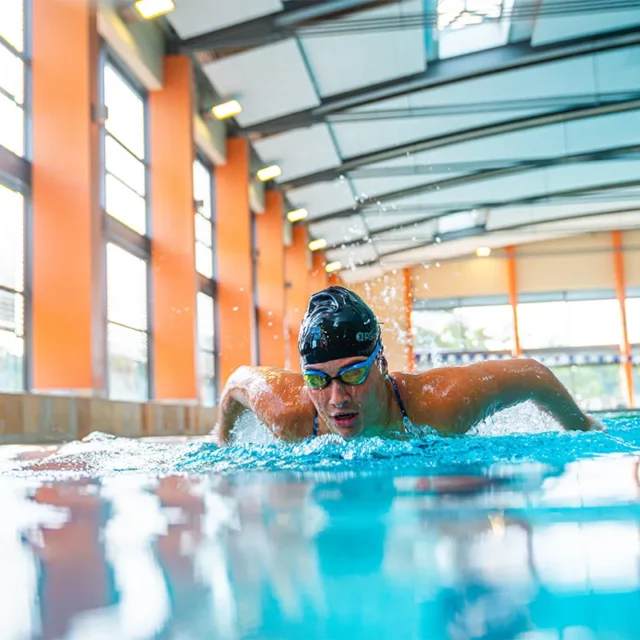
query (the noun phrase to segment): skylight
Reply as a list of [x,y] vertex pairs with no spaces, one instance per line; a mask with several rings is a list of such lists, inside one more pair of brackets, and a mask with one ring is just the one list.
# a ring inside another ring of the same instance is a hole
[[503,0],[438,0],[437,10],[438,10],[437,28],[441,31],[448,29],[457,30],[468,26],[481,24],[488,21],[497,20],[501,19],[503,8]]

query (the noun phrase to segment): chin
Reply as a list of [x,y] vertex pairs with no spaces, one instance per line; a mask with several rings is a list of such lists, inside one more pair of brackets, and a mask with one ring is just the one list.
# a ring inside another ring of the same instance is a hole
[[346,440],[350,440],[355,438],[361,435],[362,431],[360,424],[355,425],[350,427],[340,427],[334,424],[334,432],[341,437]]

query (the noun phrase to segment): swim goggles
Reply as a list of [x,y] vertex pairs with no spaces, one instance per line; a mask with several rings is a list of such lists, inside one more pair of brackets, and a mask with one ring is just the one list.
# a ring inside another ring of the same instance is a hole
[[338,380],[343,383],[352,386],[360,385],[364,383],[374,362],[382,347],[380,341],[371,355],[364,361],[346,367],[340,370],[337,376],[332,377],[321,371],[309,369],[303,371],[303,376],[306,383],[311,389],[319,390],[326,388],[330,384],[332,380]]

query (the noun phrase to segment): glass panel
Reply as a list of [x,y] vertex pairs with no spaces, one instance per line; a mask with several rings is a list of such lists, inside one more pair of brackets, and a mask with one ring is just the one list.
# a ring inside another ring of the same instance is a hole
[[0,391],[16,392],[24,390],[24,339],[11,332],[0,329]]
[[138,233],[142,235],[146,233],[146,211],[145,200],[123,184],[117,179],[107,173],[105,180],[106,209],[108,214],[119,220],[126,225]]
[[145,177],[146,173],[144,163],[131,154],[125,149],[113,138],[109,135],[105,136],[105,160],[106,170],[118,178],[141,196],[145,196]]
[[621,383],[622,367],[616,363],[607,365],[591,365],[551,367],[551,370],[572,394],[581,408],[587,411],[620,409],[626,406]]
[[[0,44],[0,87],[10,94],[18,103],[22,104],[24,99],[24,63],[19,57],[11,52],[5,47]],[[0,22],[3,20],[0,16]]]
[[24,0],[0,0],[0,36],[17,50],[21,52],[24,48]]
[[213,255],[212,250],[201,243],[197,242],[196,245],[196,268],[198,272],[207,278],[211,279],[213,276]]
[[587,301],[524,303],[518,305],[519,328],[522,347],[526,349],[561,347],[616,345],[621,341],[621,325],[620,310],[617,300],[610,300],[591,300]]
[[214,354],[209,352],[200,352],[200,363],[199,363],[201,375],[200,374],[201,402],[204,406],[214,406],[215,400]]
[[140,159],[145,159],[145,133],[144,102],[141,97],[112,66],[106,65],[104,71],[104,102],[108,109],[108,118],[105,125],[107,130]]
[[0,145],[5,147],[17,155],[24,156],[24,113],[21,107],[2,94],[0,94]]
[[21,337],[24,335],[24,303],[23,296],[18,293],[13,293],[0,290],[0,330],[10,331]]
[[24,207],[24,199],[22,195],[0,185],[0,286],[22,291],[23,287],[24,265],[23,245]]
[[507,351],[512,348],[513,338],[513,328],[512,311],[510,305],[495,305],[491,306],[460,307],[449,310],[436,310],[414,311],[411,316],[415,332],[415,348],[427,352],[438,351]]
[[196,160],[193,167],[194,181],[194,199],[203,203],[197,210],[206,218],[211,219],[212,214],[211,191],[211,174],[204,164]]
[[114,322],[144,331],[147,329],[147,265],[145,261],[134,256],[116,245],[109,243],[107,247],[107,298],[108,320]]
[[134,401],[144,401],[148,399],[147,337],[146,333],[111,324],[108,325],[109,379],[109,395],[111,399]]
[[199,292],[197,295],[197,316],[198,338],[199,348],[210,351],[214,351],[214,309],[213,298],[205,293]]
[[198,213],[195,217],[195,228],[196,240],[208,247],[212,247],[212,224],[209,220]]
[[640,298],[630,298],[625,300],[625,305],[627,320],[628,339],[631,344],[640,344]]

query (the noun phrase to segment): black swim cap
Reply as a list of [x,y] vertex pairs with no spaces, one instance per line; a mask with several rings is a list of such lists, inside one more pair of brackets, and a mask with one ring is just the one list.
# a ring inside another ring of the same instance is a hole
[[380,329],[374,313],[358,295],[347,289],[337,286],[332,286],[311,296],[309,304],[301,326],[298,345],[302,366],[355,356],[370,356],[380,340]]

